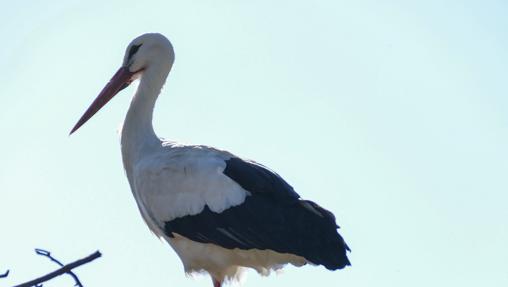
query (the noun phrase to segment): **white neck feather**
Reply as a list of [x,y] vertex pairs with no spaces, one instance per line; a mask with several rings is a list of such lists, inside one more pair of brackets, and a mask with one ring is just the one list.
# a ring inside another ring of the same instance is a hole
[[160,147],[160,140],[156,135],[153,128],[152,121],[154,106],[162,88],[165,82],[171,66],[165,65],[159,65],[154,63],[144,70],[137,90],[132,100],[123,125],[121,133],[121,145],[123,160],[127,173],[129,173],[133,163],[139,159],[141,155],[149,151]]

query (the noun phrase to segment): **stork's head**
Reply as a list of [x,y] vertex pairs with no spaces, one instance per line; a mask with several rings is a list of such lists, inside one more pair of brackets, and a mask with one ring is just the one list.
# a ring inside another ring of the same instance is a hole
[[127,87],[132,82],[145,73],[151,72],[162,80],[165,80],[174,61],[174,53],[172,45],[166,37],[161,34],[155,33],[148,33],[140,36],[133,40],[127,47],[124,57],[123,64],[93,102],[73,128],[70,133],[71,134],[74,132],[86,122],[120,91]]
[[167,70],[168,70],[174,61],[174,53],[172,45],[166,37],[161,34],[155,33],[148,33],[140,36],[133,40],[128,46],[125,53],[123,63],[123,67],[127,67],[130,72],[137,73],[144,70],[148,67],[153,66],[161,66]]

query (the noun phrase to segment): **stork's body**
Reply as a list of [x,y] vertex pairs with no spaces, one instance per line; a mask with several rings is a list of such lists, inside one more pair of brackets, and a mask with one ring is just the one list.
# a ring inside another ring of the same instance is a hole
[[159,139],[155,134],[152,125],[152,117],[154,105],[174,61],[173,49],[168,40],[160,34],[145,34],[134,40],[128,47],[123,66],[104,89],[74,128],[72,133],[83,124],[121,89],[141,75],[141,82],[129,108],[121,133],[121,144],[124,167],[134,196],[142,216],[149,227],[155,234],[166,239],[182,260],[186,272],[207,271],[212,277],[215,286],[220,286],[224,280],[237,278],[243,267],[253,268],[263,275],[288,263],[298,266],[308,263],[322,265],[331,270],[340,269],[349,264],[346,254],[347,246],[339,234],[332,214],[311,201],[302,200],[292,187],[274,172],[255,162],[242,159],[228,152],[205,146],[185,145]]

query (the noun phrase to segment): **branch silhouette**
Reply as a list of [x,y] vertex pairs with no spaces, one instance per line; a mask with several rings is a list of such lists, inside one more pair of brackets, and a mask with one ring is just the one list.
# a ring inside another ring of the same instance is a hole
[[7,270],[5,273],[1,274],[0,273],[0,278],[6,278],[8,275],[10,271],[11,270]]
[[[36,254],[48,257],[50,260],[56,263],[60,266],[62,267],[65,265],[60,262],[60,261],[53,257],[52,257],[50,252],[42,249],[35,249]],[[84,287],[83,286],[80,281],[76,274],[71,271],[73,270],[70,270],[66,273],[73,277],[75,284],[74,286],[80,287]]]
[[48,257],[52,261],[56,263],[62,267],[54,271],[38,278],[29,281],[12,287],[22,287],[43,286],[40,284],[56,277],[64,274],[68,274],[74,278],[76,285],[74,286],[82,287],[81,283],[77,277],[71,270],[82,265],[90,262],[98,258],[102,255],[99,251],[97,251],[90,255],[84,258],[75,261],[66,265],[64,265],[53,257],[51,255],[48,251],[41,249],[36,249],[36,253],[40,255]]

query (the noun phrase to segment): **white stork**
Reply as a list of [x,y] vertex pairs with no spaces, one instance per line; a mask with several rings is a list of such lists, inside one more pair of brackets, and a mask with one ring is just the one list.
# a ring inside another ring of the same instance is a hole
[[179,256],[187,273],[207,271],[210,275],[215,287],[220,287],[224,281],[237,279],[244,268],[252,268],[264,275],[289,263],[299,267],[306,264],[321,265],[330,270],[341,269],[350,264],[345,251],[350,250],[337,231],[334,215],[312,201],[304,200],[279,175],[257,162],[241,158],[229,152],[203,145],[186,145],[157,138],[152,126],[152,116],[156,100],[163,86],[174,61],[174,52],[171,43],[162,34],[143,34],[132,41],[126,49],[123,64],[73,128],[71,135],[121,90],[140,77],[140,83],[130,105],[121,133],[121,148],[124,166],[128,180],[142,217],[152,232],[166,240]]

